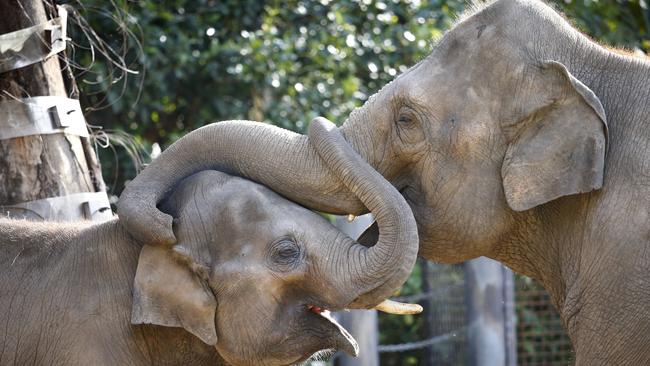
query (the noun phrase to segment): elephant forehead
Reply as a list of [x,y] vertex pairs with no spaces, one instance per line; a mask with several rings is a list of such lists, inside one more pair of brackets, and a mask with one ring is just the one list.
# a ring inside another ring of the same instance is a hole
[[336,230],[326,220],[319,215],[305,208],[283,198],[266,189],[262,191],[250,189],[246,191],[234,190],[226,190],[220,193],[220,199],[208,204],[205,200],[196,206],[188,205],[183,215],[185,222],[191,222],[188,226],[189,230],[210,233],[214,241],[218,242],[222,246],[231,246],[241,253],[256,251],[263,246],[281,238],[290,236],[300,240],[315,239],[314,235],[321,235],[329,230]]
[[227,200],[222,206],[220,215],[227,221],[237,225],[237,227],[245,227],[248,233],[264,232],[271,236],[283,235],[290,231],[307,224],[314,224],[320,216],[305,208],[282,197],[265,187],[256,184],[243,191],[235,187],[223,193]]
[[433,63],[429,60],[424,60],[418,64],[417,64],[396,79],[392,86],[393,88],[392,93],[408,99],[417,101],[426,99],[430,92],[432,87],[431,82],[437,75],[445,72],[443,68],[440,65]]

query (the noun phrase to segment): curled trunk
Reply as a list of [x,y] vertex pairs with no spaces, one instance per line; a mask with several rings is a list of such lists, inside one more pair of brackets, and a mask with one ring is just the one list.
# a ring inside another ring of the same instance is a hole
[[226,121],[205,126],[188,134],[167,149],[130,183],[123,192],[116,208],[121,222],[132,235],[142,242],[152,244],[171,244],[175,242],[171,217],[159,211],[156,206],[182,179],[202,170],[213,169],[244,177],[265,185],[291,200],[312,209],[338,214],[361,213],[367,211],[362,203],[326,168],[307,137],[267,124],[245,121]]
[[[418,240],[415,222],[408,206],[397,190],[359,156],[334,125],[324,119],[315,119],[310,130],[310,137],[300,135],[269,125],[244,121],[227,121],[206,126],[188,134],[166,150],[126,187],[118,204],[119,220],[135,238],[149,244],[170,244],[176,241],[172,229],[172,217],[159,211],[156,206],[183,178],[202,170],[213,169],[245,177],[263,184],[292,200],[313,209],[334,213],[360,213],[370,209],[376,217],[379,227],[377,244],[369,248],[354,242],[343,263],[332,271],[346,271],[343,283],[350,298],[341,302],[348,306],[362,308],[374,306],[390,295],[403,283],[411,271],[416,257]],[[345,134],[348,141],[355,138],[349,134]]]
[[325,163],[347,188],[359,198],[364,205],[370,209],[376,219],[379,233],[377,243],[370,248],[355,242],[346,263],[341,267],[340,263],[330,262],[338,268],[331,268],[332,273],[347,269],[348,273],[343,274],[348,280],[349,292],[359,295],[349,307],[366,308],[373,307],[392,294],[408,277],[415,263],[418,249],[418,239],[416,223],[408,204],[397,190],[355,152],[332,123],[323,118],[316,118],[310,126],[309,134],[310,140]]

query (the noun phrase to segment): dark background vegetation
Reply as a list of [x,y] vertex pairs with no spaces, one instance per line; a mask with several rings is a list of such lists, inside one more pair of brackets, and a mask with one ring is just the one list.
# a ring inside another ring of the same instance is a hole
[[[87,27],[71,26],[76,73],[88,121],[95,126],[99,147],[105,178],[112,194],[118,195],[127,180],[136,174],[135,168],[127,152],[137,152],[129,142],[141,144],[146,157],[155,142],[165,147],[191,130],[211,122],[230,119],[253,119],[302,132],[313,117],[323,115],[340,124],[349,113],[398,74],[428,54],[434,41],[440,37],[467,5],[467,1],[415,0],[322,0],[318,1],[196,0],[140,1],[118,0],[62,0],[76,10],[75,19],[85,19],[96,34],[92,35]],[[577,27],[601,42],[635,52],[650,52],[650,12],[646,0],[556,0],[550,3],[566,15]],[[381,318],[381,343],[397,343],[421,339],[419,317]],[[412,352],[394,359],[387,355],[381,364],[417,364],[419,353]],[[416,292],[421,284],[417,272],[405,286],[404,293]],[[118,147],[124,141],[130,149]]]

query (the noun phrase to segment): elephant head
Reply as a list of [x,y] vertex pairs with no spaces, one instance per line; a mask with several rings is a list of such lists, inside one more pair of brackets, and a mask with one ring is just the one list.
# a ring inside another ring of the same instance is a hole
[[[407,200],[416,218],[420,240],[420,254],[429,259],[445,262],[456,262],[491,253],[506,238],[525,241],[528,234],[520,224],[536,220],[538,207],[559,199],[600,188],[603,182],[607,129],[603,106],[581,75],[574,75],[567,66],[574,59],[599,52],[586,46],[589,42],[547,6],[537,1],[499,0],[462,18],[437,44],[430,55],[385,86],[349,117],[340,129],[347,142],[374,168],[395,186]],[[266,185],[288,198],[310,208],[327,212],[357,214],[366,211],[364,205],[326,166],[331,153],[318,151],[310,137],[298,135],[271,126],[247,122],[225,122],[206,126],[177,141],[154,164],[157,168],[140,177],[148,182],[125,189],[117,211],[125,219],[127,230],[147,242],[174,242],[170,218],[160,213],[155,206],[165,192],[181,178],[201,169],[216,168],[234,172]]]
[[[362,308],[375,306],[397,289],[408,276],[415,262],[418,241],[415,221],[406,203],[397,191],[348,147],[339,148],[343,138],[326,123],[321,123],[316,140],[320,148],[333,153],[332,168],[375,214],[380,228],[380,237],[375,247],[367,248],[343,234],[320,215],[283,198],[264,186],[216,171],[204,171],[185,179],[161,204],[161,209],[175,218],[174,233],[178,241],[174,246],[143,246],[135,278],[132,323],[182,327],[217,349],[221,356],[233,365],[284,365],[302,361],[318,350],[335,348],[356,355],[357,345],[353,338],[331,318],[325,309],[338,310],[348,307]],[[378,308],[385,309],[387,303],[381,303]]]
[[[558,44],[578,45],[585,37],[569,27],[560,16],[539,1],[501,0],[471,11],[440,39],[430,55],[385,86],[350,116],[342,127],[345,137],[365,159],[400,190],[414,212],[420,235],[420,254],[431,260],[454,263],[481,256],[493,256],[504,246],[518,240],[526,242],[539,215],[545,215],[536,209],[561,198],[602,188],[608,130],[604,109],[595,93],[567,69],[570,59],[579,57],[581,50],[561,49]],[[564,30],[566,39],[558,36]]]

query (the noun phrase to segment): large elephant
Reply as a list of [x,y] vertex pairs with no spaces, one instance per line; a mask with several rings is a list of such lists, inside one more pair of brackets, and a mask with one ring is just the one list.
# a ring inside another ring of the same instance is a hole
[[[0,342],[0,365],[214,365],[224,361],[231,365],[287,365],[304,360],[317,351],[334,347],[355,355],[358,349],[353,338],[324,311],[375,305],[396,290],[408,276],[415,262],[418,241],[416,224],[407,204],[399,193],[345,144],[342,149],[335,146],[344,141],[337,131],[322,130],[320,147],[336,155],[332,168],[373,212],[378,218],[381,234],[378,245],[368,248],[347,237],[318,214],[286,200],[267,188],[247,180],[215,171],[200,172],[184,180],[161,204],[161,208],[175,218],[174,232],[179,242],[173,246],[142,246],[114,220],[98,225],[81,224],[34,223],[18,220],[0,220],[0,316],[4,337]],[[398,312],[413,310],[385,301],[379,308]],[[361,162],[364,169],[349,170]]]
[[[417,220],[421,255],[430,260],[453,263],[481,256],[493,257],[519,272],[538,279],[550,293],[573,342],[578,365],[611,364],[650,365],[650,128],[650,61],[598,45],[572,27],[564,18],[542,2],[531,0],[499,0],[469,11],[442,37],[429,56],[393,80],[349,116],[340,130],[358,153],[397,188],[409,203]],[[324,165],[332,156],[318,153],[309,137],[251,122],[225,122],[202,127],[170,147],[160,158],[166,169],[152,169],[139,177],[142,184],[125,189],[119,204],[119,213],[136,237],[153,242],[175,242],[169,218],[158,211],[155,206],[161,195],[179,179],[195,171],[216,166],[261,182],[288,198],[318,211],[359,214],[365,207]]]

